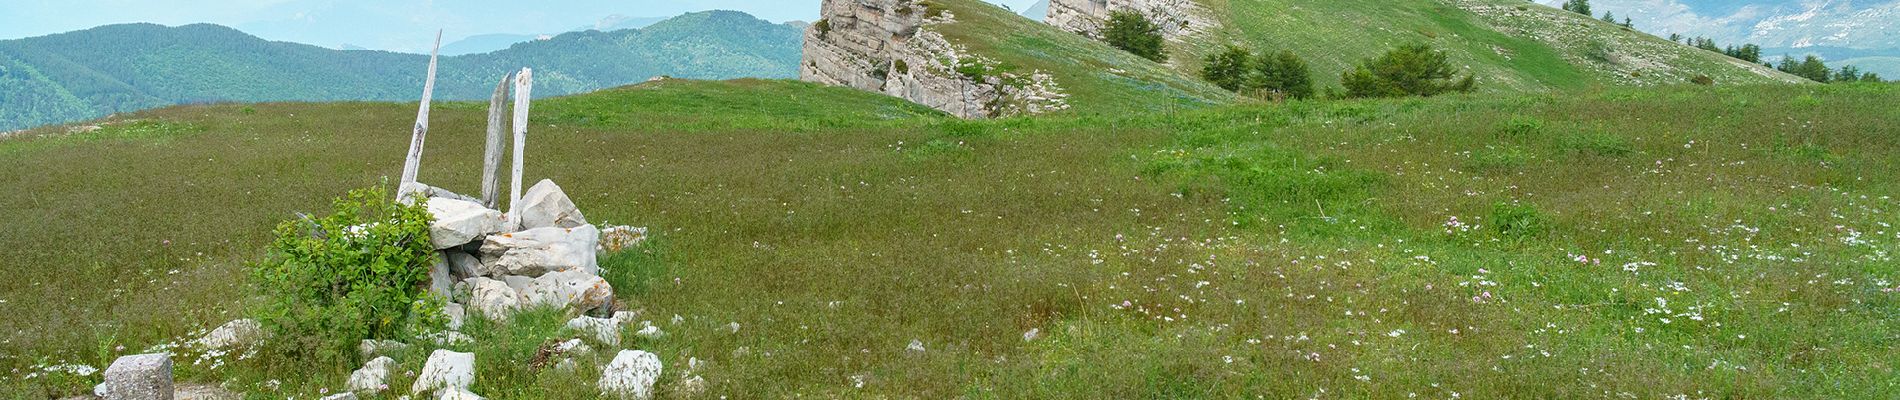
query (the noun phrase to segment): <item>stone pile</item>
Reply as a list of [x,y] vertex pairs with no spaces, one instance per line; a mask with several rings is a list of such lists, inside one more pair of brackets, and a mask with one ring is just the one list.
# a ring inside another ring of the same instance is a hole
[[[562,189],[552,181],[542,180],[527,191],[512,214],[489,208],[477,202],[455,196],[443,196],[409,199],[424,202],[436,219],[430,226],[432,242],[440,254],[430,272],[430,290],[452,301],[447,308],[452,328],[459,326],[464,313],[472,312],[501,322],[516,310],[546,306],[595,315],[612,315],[613,297],[612,287],[598,274],[597,254],[600,250],[601,230],[590,224]],[[635,228],[611,227],[614,231],[629,231]]]

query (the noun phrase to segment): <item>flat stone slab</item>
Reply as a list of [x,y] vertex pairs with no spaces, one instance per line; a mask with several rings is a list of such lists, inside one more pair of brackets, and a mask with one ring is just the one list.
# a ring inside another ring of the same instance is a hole
[[174,394],[172,370],[173,366],[168,354],[142,354],[119,357],[106,370],[103,397],[110,400],[174,400]]

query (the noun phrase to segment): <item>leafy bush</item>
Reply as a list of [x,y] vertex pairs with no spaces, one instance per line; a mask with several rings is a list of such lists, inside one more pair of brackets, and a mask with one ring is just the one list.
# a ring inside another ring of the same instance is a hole
[[1202,77],[1215,85],[1231,91],[1239,91],[1249,85],[1249,63],[1252,56],[1251,52],[1243,48],[1229,45],[1224,51],[1207,56],[1203,61]]
[[1504,122],[1501,131],[1507,135],[1517,137],[1522,137],[1534,135],[1542,132],[1545,124],[1542,119],[1532,116],[1517,115]]
[[1124,10],[1112,12],[1103,32],[1104,40],[1112,46],[1156,62],[1164,62],[1168,59],[1164,49],[1164,42],[1159,26],[1140,13]]
[[303,218],[279,223],[267,259],[250,266],[258,290],[267,298],[259,311],[259,320],[274,337],[274,350],[295,358],[335,359],[352,353],[352,348],[363,339],[400,339],[441,328],[445,321],[440,312],[442,299],[426,294],[430,268],[436,259],[428,234],[432,216],[424,206],[396,203],[384,188],[376,187],[354,191],[333,203],[333,214],[323,218]]
[[1715,84],[1714,79],[1706,75],[1699,75],[1691,79],[1691,83],[1702,86],[1711,86]]
[[1500,202],[1494,204],[1491,216],[1493,225],[1501,236],[1512,239],[1528,239],[1538,237],[1549,229],[1545,217],[1533,206],[1525,204]]
[[1309,68],[1305,61],[1290,51],[1282,51],[1276,54],[1262,53],[1255,62],[1257,73],[1254,87],[1264,92],[1273,94],[1278,98],[1308,99],[1312,97],[1315,91]]
[[1474,77],[1468,75],[1461,79],[1456,78],[1458,70],[1449,61],[1446,55],[1423,43],[1402,45],[1377,58],[1366,60],[1356,67],[1343,73],[1341,77],[1342,86],[1346,88],[1348,97],[1361,98],[1420,96],[1428,97],[1451,92],[1470,92],[1474,85]]

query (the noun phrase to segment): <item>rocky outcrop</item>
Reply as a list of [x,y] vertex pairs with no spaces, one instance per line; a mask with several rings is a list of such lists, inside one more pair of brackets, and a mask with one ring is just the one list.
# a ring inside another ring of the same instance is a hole
[[1111,12],[1126,10],[1134,11],[1142,14],[1159,27],[1163,36],[1171,41],[1215,30],[1219,25],[1210,12],[1201,7],[1192,0],[1051,0],[1044,22],[1057,28],[1095,38],[1100,38],[1102,29]]
[[981,118],[1044,113],[1067,108],[1066,99],[1050,75],[1038,72],[1023,74],[1002,70],[996,61],[972,54],[930,29],[935,25],[954,23],[955,16],[949,11],[914,0],[824,0],[820,20],[808,27],[800,78],[806,81],[849,87],[896,96],[964,118]]

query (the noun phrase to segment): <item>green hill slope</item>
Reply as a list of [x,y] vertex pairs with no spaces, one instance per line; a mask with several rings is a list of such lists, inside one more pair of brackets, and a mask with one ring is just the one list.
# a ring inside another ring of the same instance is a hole
[[1170,109],[1226,103],[1235,99],[1231,93],[1200,80],[1092,40],[1047,26],[986,2],[975,0],[926,0],[925,4],[950,10],[956,16],[956,22],[931,27],[953,43],[967,47],[973,53],[1000,61],[1003,69],[1041,71],[1051,74],[1070,97],[1071,111],[1084,114],[1109,114],[1134,111],[1165,111]]
[[[0,42],[0,131],[92,118],[107,114],[177,104],[228,101],[404,100],[418,98],[428,56],[370,51],[340,51],[299,44],[266,41],[229,28],[204,24],[171,28],[147,24],[106,26],[82,31]],[[567,33],[548,40],[523,43],[498,52],[443,58],[437,96],[448,100],[485,98],[503,73],[527,66],[538,69],[536,95],[570,94],[639,82],[658,75],[710,79],[749,77],[782,78],[795,76],[801,37],[797,26],[767,23],[740,12],[716,11],[683,15],[642,29],[607,32],[592,31]]]
[[1501,0],[1196,0],[1222,26],[1177,45],[1177,65],[1184,71],[1198,70],[1199,57],[1232,42],[1259,49],[1292,50],[1309,60],[1321,86],[1337,85],[1339,72],[1397,45],[1421,41],[1446,51],[1454,61],[1479,77],[1480,90],[1493,92],[1558,90],[1601,85],[1653,85],[1685,83],[1699,75],[1709,75],[1719,84],[1780,83],[1797,82],[1795,78],[1761,67],[1562,10],[1521,1]]
[[[1685,392],[1713,398],[1884,398],[1896,389],[1894,332],[1900,332],[1900,201],[1900,114],[1893,111],[1900,85],[1621,88],[1555,93],[1219,106],[1175,112],[962,121],[880,94],[787,81],[668,81],[536,102],[525,174],[557,180],[592,222],[650,227],[651,242],[600,261],[619,299],[667,334],[655,339],[622,330],[623,347],[656,353],[667,365],[656,398],[692,397],[679,370],[704,379],[704,398],[1305,398],[1324,390],[1328,398],[1669,398]],[[89,392],[100,376],[60,372],[186,341],[259,305],[244,264],[260,258],[274,223],[326,207],[327,198],[398,175],[414,104],[353,102],[183,106],[129,114],[78,134],[48,127],[0,143],[0,247],[8,250],[0,282],[0,371],[0,398],[58,398]],[[549,340],[576,337],[556,312],[529,312],[498,325],[474,318],[462,329],[474,342],[441,346],[419,339],[390,355],[405,371],[418,371],[437,347],[478,354],[478,394],[511,399],[595,398],[597,371],[616,351],[578,355],[578,373],[544,368]],[[256,397],[314,398],[338,388],[364,359],[312,362],[171,346],[180,382],[221,385]],[[465,193],[479,187],[484,103],[438,103],[421,180]],[[392,373],[390,388],[408,388],[415,378]]]

